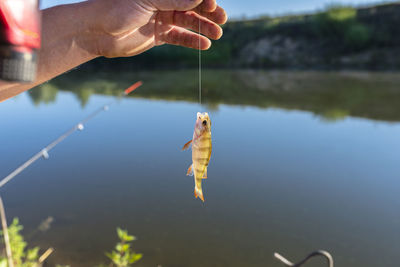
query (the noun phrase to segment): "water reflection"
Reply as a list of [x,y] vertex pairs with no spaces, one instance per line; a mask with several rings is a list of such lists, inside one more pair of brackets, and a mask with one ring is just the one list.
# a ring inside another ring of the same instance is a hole
[[[400,247],[399,237],[400,207],[399,190],[400,124],[349,118],[332,123],[325,123],[314,115],[327,119],[355,116],[388,121],[398,121],[397,105],[398,100],[397,74],[227,71],[207,71],[204,75],[204,99],[219,112],[197,105],[197,73],[193,71],[180,72],[88,74],[73,72],[0,105],[2,154],[0,171],[3,177],[78,121],[111,100],[108,95],[115,95],[135,81],[141,79],[146,83],[131,97],[111,106],[110,111],[90,121],[82,132],[64,140],[47,161],[38,161],[2,190],[9,218],[19,217],[25,228],[29,244],[55,248],[55,253],[49,260],[50,267],[58,263],[73,266],[96,266],[105,260],[104,251],[110,251],[116,242],[115,228],[119,226],[127,229],[139,238],[134,247],[145,256],[136,266],[226,266],[237,267],[280,266],[272,256],[275,250],[296,261],[314,249],[325,249],[332,253],[338,266],[366,267],[394,266]],[[191,156],[179,150],[193,132],[193,117],[200,108],[209,111],[213,121],[213,152],[208,179],[204,189],[207,196],[206,205],[193,198],[193,180],[185,176]],[[54,220],[48,219],[49,231],[36,230],[42,221],[51,216]],[[155,101],[151,99],[177,99],[182,101]],[[35,107],[32,103],[51,103]],[[306,110],[292,112],[285,110]]]
[[50,83],[46,83],[37,88],[28,91],[28,94],[30,97],[35,106],[37,106],[41,103],[47,104],[52,103],[56,101],[57,94],[59,89],[57,87]]
[[[399,73],[334,72],[274,72],[243,70],[205,70],[203,74],[203,101],[207,104],[209,109],[218,109],[219,104],[254,106],[265,108],[277,107],[282,109],[310,111],[328,121],[344,119],[349,116],[388,121],[400,121],[400,90],[398,86],[400,79]],[[189,101],[198,102],[198,84],[197,71],[121,73],[102,73],[90,74],[77,71],[57,78],[30,91],[29,94],[35,104],[54,102],[58,90],[74,92],[83,108],[93,94],[110,95],[117,95],[125,88],[137,80],[144,80],[145,86],[129,97],[156,99]]]

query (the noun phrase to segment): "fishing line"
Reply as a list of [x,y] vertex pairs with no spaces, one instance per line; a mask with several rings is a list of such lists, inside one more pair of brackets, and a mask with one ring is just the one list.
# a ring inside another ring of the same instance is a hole
[[202,63],[201,58],[201,25],[201,17],[199,17],[199,50],[198,59],[199,57],[199,100],[200,106],[202,103],[202,76],[201,67]]
[[[82,131],[84,128],[84,124],[91,120],[99,114],[103,112],[108,111],[109,106],[117,102],[117,99],[108,104],[104,105],[95,111],[75,125],[51,143],[37,153],[0,181],[0,188],[3,186],[16,176],[27,168],[36,161],[41,158],[48,159],[49,157],[48,152],[65,139],[76,131]],[[126,96],[133,91],[142,85],[142,81],[139,81],[134,84],[125,90],[121,96]]]

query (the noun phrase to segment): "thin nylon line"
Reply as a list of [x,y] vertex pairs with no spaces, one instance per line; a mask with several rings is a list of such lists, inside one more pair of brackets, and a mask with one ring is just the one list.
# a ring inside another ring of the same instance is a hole
[[199,100],[200,106],[202,103],[202,80],[201,75],[202,77],[201,68],[202,63],[201,60],[201,33],[200,35],[201,29],[201,21],[199,17]]

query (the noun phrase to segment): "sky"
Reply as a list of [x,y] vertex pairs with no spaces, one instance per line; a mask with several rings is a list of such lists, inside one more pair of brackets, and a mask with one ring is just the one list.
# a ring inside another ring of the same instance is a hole
[[[235,18],[246,16],[247,17],[255,17],[261,15],[277,15],[291,13],[302,13],[317,10],[322,8],[329,4],[336,3],[359,5],[384,2],[377,0],[216,0],[220,5],[225,8],[229,16]],[[83,0],[41,0],[41,7],[44,8],[51,6],[68,3],[79,2]],[[388,0],[387,2],[396,2]]]

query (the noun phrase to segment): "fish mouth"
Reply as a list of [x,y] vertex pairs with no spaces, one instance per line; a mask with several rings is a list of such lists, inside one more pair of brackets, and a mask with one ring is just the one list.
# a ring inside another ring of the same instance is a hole
[[197,127],[199,127],[206,130],[208,129],[211,123],[210,120],[209,116],[207,112],[201,113],[202,112],[197,112],[197,118],[196,123]]

